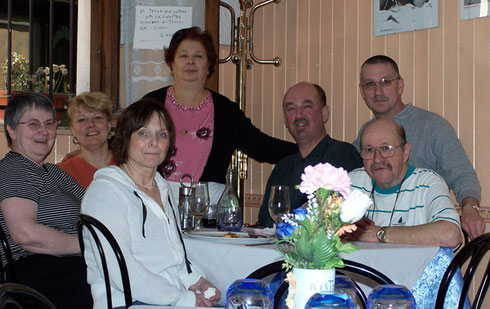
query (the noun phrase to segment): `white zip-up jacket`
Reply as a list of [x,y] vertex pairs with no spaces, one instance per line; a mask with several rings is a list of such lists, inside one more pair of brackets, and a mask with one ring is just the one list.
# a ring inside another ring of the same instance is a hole
[[[125,258],[129,274],[133,300],[153,305],[194,306],[196,301],[194,292],[187,290],[190,286],[197,282],[202,275],[193,267],[192,273],[188,273],[185,261],[184,248],[178,233],[179,217],[177,205],[173,208],[169,203],[170,190],[166,180],[156,172],[155,181],[159,189],[165,211],[149,196],[139,189],[124,171],[114,165],[98,170],[82,201],[81,212],[96,218],[104,224],[111,232],[120,246]],[[87,264],[88,282],[91,286],[91,290],[94,301],[94,308],[107,308],[105,288],[102,266],[95,242],[84,232],[85,254],[85,260]],[[103,238],[103,246],[106,253],[111,281],[113,307],[125,306],[123,288],[118,265],[114,255],[106,252],[113,252],[109,244]]]

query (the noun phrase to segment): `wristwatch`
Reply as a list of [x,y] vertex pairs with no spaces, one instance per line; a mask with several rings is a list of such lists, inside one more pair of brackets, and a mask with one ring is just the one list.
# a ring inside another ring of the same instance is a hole
[[386,242],[387,232],[386,228],[380,228],[376,234],[377,239],[380,243],[384,243]]
[[476,210],[479,215],[480,213],[480,209],[478,205],[471,203],[466,203],[462,205],[461,204],[461,209],[463,209],[468,206]]

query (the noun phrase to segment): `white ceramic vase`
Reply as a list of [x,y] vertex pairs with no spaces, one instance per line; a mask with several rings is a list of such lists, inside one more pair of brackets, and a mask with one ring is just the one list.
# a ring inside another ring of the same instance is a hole
[[293,267],[293,273],[295,277],[296,284],[296,288],[294,296],[294,309],[304,309],[306,303],[312,295],[320,291],[335,291],[335,269],[304,269]]

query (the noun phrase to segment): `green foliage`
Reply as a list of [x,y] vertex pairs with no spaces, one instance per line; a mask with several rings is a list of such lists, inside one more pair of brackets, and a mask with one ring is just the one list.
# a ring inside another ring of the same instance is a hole
[[[34,74],[29,74],[29,61],[19,54],[13,51],[11,59],[12,62],[10,75],[11,77],[11,89],[19,91],[28,91],[30,81],[32,84],[32,90],[40,92],[49,92],[49,85],[50,71],[48,67],[44,68],[40,66]],[[68,70],[65,65],[59,65],[53,64],[53,92],[58,93],[67,93],[69,92],[67,80]],[[8,59],[5,58],[1,65],[3,75],[7,84],[7,73]]]
[[[29,74],[29,61],[24,58],[23,56],[13,52],[11,59],[12,63],[11,64],[11,75],[10,73],[11,80],[11,84],[12,90],[25,91],[29,90],[29,81],[31,80],[31,76]],[[7,82],[7,72],[8,60],[9,59],[5,58],[1,65],[2,67],[2,71],[6,84]]]
[[[283,238],[276,243],[276,250],[278,250],[286,261],[285,265],[287,269],[295,267],[310,269],[319,269],[340,268],[344,266],[342,259],[338,257],[339,252],[350,253],[357,250],[353,244],[349,243],[342,243],[340,237],[336,232],[343,224],[340,219],[338,205],[333,202],[338,197],[338,193],[320,187],[315,193],[316,202],[309,201],[308,214],[303,220],[294,220],[298,226],[291,235]],[[325,213],[324,207],[331,207]],[[327,212],[330,216],[324,216]]]

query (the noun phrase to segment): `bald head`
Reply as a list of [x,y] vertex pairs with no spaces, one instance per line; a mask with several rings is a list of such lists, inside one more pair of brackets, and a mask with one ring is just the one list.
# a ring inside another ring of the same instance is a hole
[[404,128],[399,124],[395,121],[391,119],[378,119],[371,122],[366,126],[361,134],[360,141],[360,145],[363,149],[364,145],[365,136],[369,134],[373,134],[384,132],[398,138],[398,144],[402,144],[406,143],[406,134]]
[[283,99],[283,104],[286,102],[284,101],[288,95],[291,91],[297,91],[297,90],[302,88],[304,89],[311,88],[311,90],[316,92],[317,94],[318,99],[322,107],[326,105],[327,101],[326,94],[322,87],[317,84],[306,82],[300,82],[290,87],[286,92]]

